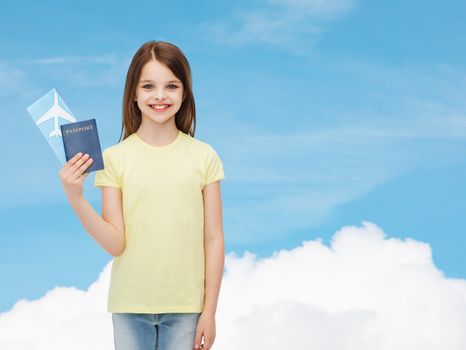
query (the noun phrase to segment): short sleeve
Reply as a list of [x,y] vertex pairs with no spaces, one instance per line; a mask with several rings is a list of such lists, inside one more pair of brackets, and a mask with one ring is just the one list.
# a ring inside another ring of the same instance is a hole
[[105,149],[102,154],[103,161],[104,165],[104,169],[95,172],[94,186],[97,187],[104,186],[108,186],[112,187],[121,188],[121,183],[118,169],[118,165],[115,158],[110,155],[108,149]]
[[221,179],[225,177],[224,173],[223,164],[220,158],[215,150],[208,144],[208,150],[206,166],[205,179],[204,184],[206,185]]

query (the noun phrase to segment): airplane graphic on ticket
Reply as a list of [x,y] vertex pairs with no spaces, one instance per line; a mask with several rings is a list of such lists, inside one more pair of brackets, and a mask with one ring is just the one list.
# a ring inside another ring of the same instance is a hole
[[54,87],[47,93],[41,97],[27,108],[29,113],[37,126],[62,164],[66,163],[66,159],[64,150],[60,125],[75,122],[77,121],[59,93]]

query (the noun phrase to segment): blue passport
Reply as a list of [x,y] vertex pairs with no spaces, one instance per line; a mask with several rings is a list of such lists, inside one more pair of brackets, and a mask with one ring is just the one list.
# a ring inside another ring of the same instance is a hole
[[88,120],[65,124],[60,125],[66,160],[67,161],[75,156],[77,153],[82,152],[83,155],[87,153],[93,160],[91,166],[86,169],[85,173],[104,169],[103,159],[99,140],[97,127],[95,119],[90,119]]

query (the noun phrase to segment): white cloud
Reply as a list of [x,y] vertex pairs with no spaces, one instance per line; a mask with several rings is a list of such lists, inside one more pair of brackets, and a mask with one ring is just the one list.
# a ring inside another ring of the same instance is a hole
[[[235,194],[225,205],[225,225],[236,233],[231,237],[234,242],[240,244],[262,242],[286,237],[288,230],[293,231],[316,227],[325,221],[334,208],[369,192],[383,183],[401,176],[413,169],[428,164],[439,164],[455,158],[455,149],[449,150],[450,158],[446,159],[445,154],[448,145],[446,134],[443,146],[435,142],[441,129],[437,127],[437,135],[416,119],[399,125],[366,121],[328,127],[305,128],[288,134],[284,132],[250,131],[245,127],[235,133],[233,122],[229,130],[233,136],[225,135],[218,143],[225,145],[219,153],[224,160],[225,172],[232,181],[226,185]],[[422,138],[426,142],[417,142]],[[256,232],[252,236],[247,232]],[[227,146],[234,144],[234,148]]]
[[89,63],[111,65],[118,63],[118,61],[115,55],[111,53],[106,54],[85,56],[57,56],[46,58],[41,59],[37,59],[21,60],[20,63],[31,64],[41,64],[45,65],[66,64]]
[[[364,222],[362,227],[344,227],[334,234],[330,247],[318,240],[304,241],[302,245],[292,250],[282,250],[265,259],[259,260],[248,251],[242,258],[232,253],[226,256],[225,271],[216,318],[217,335],[213,349],[261,349],[378,350],[438,350],[458,350],[466,348],[466,336],[463,330],[466,323],[466,280],[447,278],[433,263],[431,250],[428,244],[410,239],[403,240],[389,237],[375,224]],[[0,315],[0,349],[48,349],[113,349],[111,320],[104,310],[110,270],[110,263],[88,291],[80,291],[73,288],[56,288],[38,301],[19,301],[12,310]]]
[[30,59],[24,59],[16,61],[35,79],[40,79],[40,76],[36,77],[37,72],[45,72],[47,79],[55,79],[60,82],[64,82],[71,84],[75,87],[81,87],[90,88],[103,86],[107,87],[120,87],[124,78],[123,71],[124,73],[131,58],[130,53],[120,56],[114,52],[108,52],[106,53],[91,55],[53,55],[49,57]]
[[105,307],[111,264],[109,262],[97,280],[85,291],[72,287],[56,287],[48,292],[40,299],[31,301],[27,300],[19,300],[10,311],[0,314],[0,350],[29,350],[96,349],[113,349],[111,314],[106,312]]
[[289,50],[295,53],[306,53],[313,45],[316,40],[316,35],[325,32],[328,21],[336,19],[349,11],[354,6],[354,0],[267,0],[258,2],[247,9],[234,8],[228,18],[219,19],[206,21],[199,26],[203,38],[210,41],[214,40],[221,44],[227,44],[235,47],[241,45],[262,43]]
[[6,95],[10,96],[18,92],[18,90],[23,89],[26,81],[26,75],[23,71],[12,65],[6,61],[0,61],[0,97]]
[[[341,57],[319,65],[330,80],[339,81],[334,90],[323,83],[326,93],[314,93],[321,80],[310,83],[313,79],[310,68],[303,68],[302,75],[256,73],[249,69],[236,71],[236,78],[243,82],[241,88],[221,82],[232,80],[227,73],[214,74],[213,86],[223,85],[223,96],[234,96],[234,101],[241,101],[241,106],[225,99],[209,110],[211,117],[204,122],[213,131],[207,138],[213,142],[224,162],[227,179],[224,185],[229,197],[225,204],[225,224],[235,244],[247,244],[282,239],[288,232],[317,227],[340,205],[356,200],[385,183],[399,179],[413,170],[442,169],[459,163],[464,157],[464,141],[466,137],[466,103],[461,93],[466,88],[466,73],[459,67],[390,66],[372,62],[345,60]],[[289,102],[289,108],[277,108],[271,101]],[[214,132],[228,125],[228,133]]]
[[363,227],[344,227],[334,235],[331,246],[327,247],[318,240],[304,242],[302,246],[289,251],[283,250],[264,260],[256,260],[254,255],[248,254],[241,258],[231,255],[226,260],[227,271],[225,275],[222,290],[219,323],[223,326],[219,332],[219,348],[230,349],[240,348],[255,349],[365,349],[463,349],[466,344],[466,338],[462,329],[466,321],[466,281],[446,278],[433,264],[430,245],[408,239],[404,241],[386,237],[383,231],[374,224],[365,222]]
[[329,15],[334,16],[339,15],[348,11],[354,6],[355,0],[265,0],[265,2],[291,8],[297,11],[304,12],[311,16],[317,16]]

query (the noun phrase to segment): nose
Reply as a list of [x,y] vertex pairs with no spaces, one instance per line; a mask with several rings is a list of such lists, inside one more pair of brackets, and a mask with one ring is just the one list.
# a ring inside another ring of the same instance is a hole
[[154,93],[154,97],[157,99],[164,99],[165,97],[164,89],[162,88],[157,88],[159,89],[155,89]]

